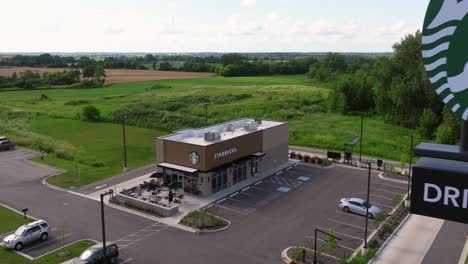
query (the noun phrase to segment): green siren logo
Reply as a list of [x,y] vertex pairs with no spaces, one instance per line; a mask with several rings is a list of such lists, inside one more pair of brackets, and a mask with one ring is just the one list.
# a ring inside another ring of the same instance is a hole
[[199,162],[199,156],[197,152],[191,152],[189,156],[189,158],[193,165],[194,164],[198,164]]
[[426,14],[423,28],[422,45],[422,51],[423,61],[429,78],[436,92],[447,106],[464,120],[468,120],[468,16],[466,16],[468,9],[468,0],[431,0]]

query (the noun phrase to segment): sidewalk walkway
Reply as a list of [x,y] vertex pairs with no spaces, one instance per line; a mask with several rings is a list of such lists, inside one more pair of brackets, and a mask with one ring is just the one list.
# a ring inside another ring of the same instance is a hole
[[403,225],[399,231],[391,237],[387,245],[382,248],[371,263],[374,264],[389,264],[412,263],[417,264],[421,262],[429,249],[440,230],[444,221],[444,220],[417,215],[410,215],[407,221]]

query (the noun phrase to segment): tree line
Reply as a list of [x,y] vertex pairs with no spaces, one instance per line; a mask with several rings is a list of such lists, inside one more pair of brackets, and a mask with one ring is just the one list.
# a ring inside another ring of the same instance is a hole
[[104,69],[102,66],[90,65],[81,70],[77,69],[70,69],[59,72],[45,72],[41,74],[37,71],[27,70],[18,74],[16,72],[11,75],[6,77],[0,76],[0,88],[10,88],[14,87],[26,89],[31,89],[46,86],[69,85],[77,84],[77,87],[88,88],[95,88],[102,87],[105,81],[106,74]]
[[350,113],[364,112],[370,114],[377,114],[383,116],[386,122],[417,130],[423,140],[434,140],[439,143],[455,144],[459,138],[460,126],[460,120],[449,109],[445,108],[441,100],[432,89],[423,65],[421,51],[421,32],[405,36],[400,42],[393,45],[394,55],[390,57],[364,58],[348,62],[342,54],[330,53],[322,60],[315,64],[311,65],[307,74],[309,78],[330,83],[332,90],[327,100],[328,110],[345,114]]

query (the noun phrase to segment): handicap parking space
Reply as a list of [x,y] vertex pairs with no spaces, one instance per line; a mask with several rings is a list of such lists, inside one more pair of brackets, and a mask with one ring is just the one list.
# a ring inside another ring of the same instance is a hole
[[[209,207],[221,216],[235,221],[237,220],[232,218],[245,216],[254,213],[261,208],[272,204],[280,197],[294,191],[295,187],[296,189],[311,178],[305,174],[299,171],[295,171],[297,167],[292,166],[287,169],[281,171],[253,184],[217,201]],[[296,176],[299,174],[303,176]],[[301,177],[300,180],[296,178]]]

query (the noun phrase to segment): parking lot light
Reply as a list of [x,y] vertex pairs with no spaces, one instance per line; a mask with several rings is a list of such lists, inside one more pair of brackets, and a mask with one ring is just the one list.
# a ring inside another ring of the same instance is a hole
[[368,165],[368,180],[367,189],[366,208],[366,218],[365,227],[364,244],[364,248],[366,252],[367,250],[367,241],[368,229],[369,211],[369,203],[370,189],[370,185],[371,167],[371,162],[369,162]]
[[410,136],[411,139],[410,144],[409,169],[408,175],[407,196],[405,205],[408,207],[410,199],[410,191],[411,179],[412,165],[413,147],[413,135]]
[[107,264],[107,260],[106,243],[105,224],[104,209],[104,203],[103,198],[107,195],[113,195],[113,190],[111,189],[108,191],[100,194],[101,210],[102,231],[103,242],[103,244],[104,264]]

